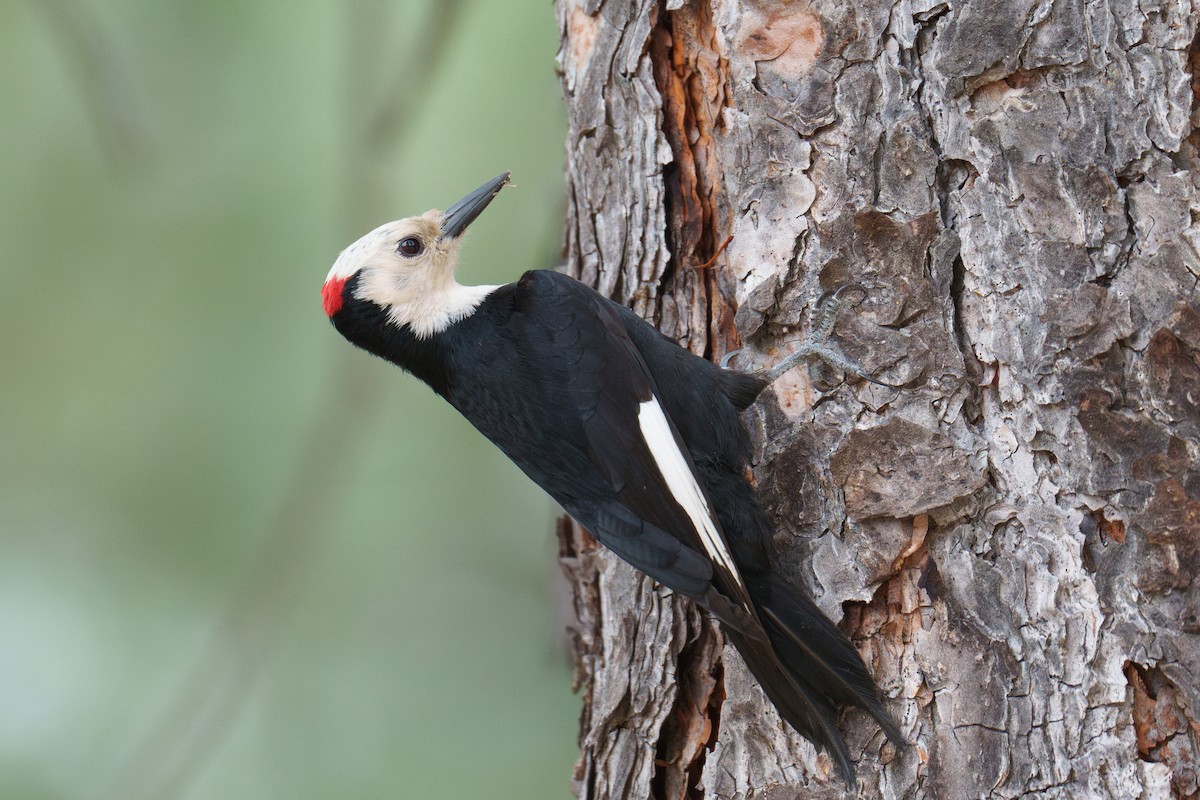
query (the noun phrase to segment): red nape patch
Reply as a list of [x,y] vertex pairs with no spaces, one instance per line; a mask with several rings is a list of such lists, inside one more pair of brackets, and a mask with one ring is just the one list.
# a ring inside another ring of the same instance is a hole
[[339,311],[343,304],[343,292],[346,281],[344,278],[329,278],[325,283],[322,289],[322,301],[324,310],[327,316],[331,317]]

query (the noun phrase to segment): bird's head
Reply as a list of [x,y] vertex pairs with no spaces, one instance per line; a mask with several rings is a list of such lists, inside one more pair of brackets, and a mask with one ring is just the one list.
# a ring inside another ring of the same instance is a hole
[[322,290],[323,307],[327,316],[334,320],[355,302],[374,304],[386,311],[391,323],[401,327],[408,326],[421,338],[438,332],[474,307],[472,287],[462,287],[454,280],[461,237],[469,224],[477,217],[509,180],[509,173],[505,172],[464,197],[444,212],[434,209],[423,214],[387,223],[365,235],[341,252],[328,275]]

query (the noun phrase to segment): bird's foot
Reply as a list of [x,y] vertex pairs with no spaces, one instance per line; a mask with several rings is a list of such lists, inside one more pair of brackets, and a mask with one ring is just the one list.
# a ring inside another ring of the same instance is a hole
[[[866,296],[866,290],[861,284],[851,283],[840,287],[816,306],[811,316],[810,333],[800,347],[774,366],[759,372],[758,376],[770,384],[805,360],[816,358],[845,373],[854,375],[875,384],[894,389],[899,387],[879,380],[870,375],[860,364],[844,354],[838,345],[832,341],[831,335],[840,309],[845,302],[847,292],[856,290]],[[737,352],[726,355],[722,365]]]
[[743,348],[739,348],[728,352],[722,357],[719,363],[720,368],[725,369],[731,369],[730,363],[732,360],[743,352]]

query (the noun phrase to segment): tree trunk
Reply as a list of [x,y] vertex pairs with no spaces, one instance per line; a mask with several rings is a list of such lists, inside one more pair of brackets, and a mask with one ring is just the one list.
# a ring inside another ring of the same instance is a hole
[[[781,565],[858,644],[912,745],[897,751],[862,714],[844,720],[864,797],[1197,797],[1200,696],[1200,344],[1196,100],[1196,10],[1181,0],[897,0],[891,3],[803,0],[557,0],[563,44],[558,58],[569,111],[569,270],[633,309],[695,352],[716,359],[737,346],[742,370],[772,364],[798,344],[818,297],[844,284],[862,283],[867,298],[839,318],[836,341],[898,392],[812,366],[783,376],[744,417],[756,441],[755,473],[761,496],[777,522]],[[575,590],[577,674],[585,694],[575,791],[585,798],[833,798],[847,795],[829,760],[784,726],[710,618],[605,553],[583,532],[563,522],[561,558]]]

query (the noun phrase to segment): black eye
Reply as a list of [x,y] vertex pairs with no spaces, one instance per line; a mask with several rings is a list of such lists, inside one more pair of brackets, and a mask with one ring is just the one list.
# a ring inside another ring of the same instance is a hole
[[421,241],[414,237],[407,237],[399,242],[397,246],[397,252],[403,256],[408,257],[414,257],[420,254],[423,250],[423,245]]

